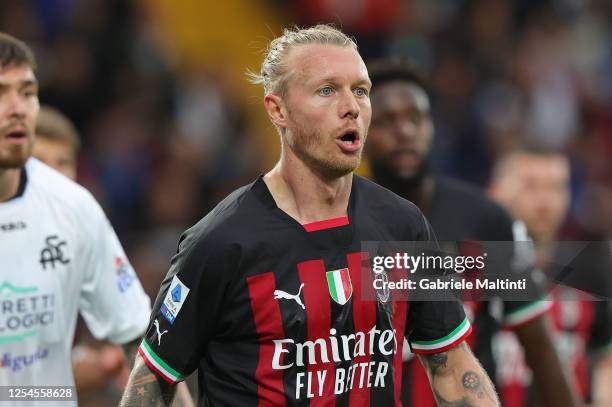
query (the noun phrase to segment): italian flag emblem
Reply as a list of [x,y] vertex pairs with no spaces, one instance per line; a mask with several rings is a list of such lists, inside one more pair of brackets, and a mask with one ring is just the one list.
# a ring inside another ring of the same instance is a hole
[[353,291],[348,267],[343,269],[326,272],[327,281],[330,295],[334,301],[341,305],[343,305],[347,303],[351,297]]

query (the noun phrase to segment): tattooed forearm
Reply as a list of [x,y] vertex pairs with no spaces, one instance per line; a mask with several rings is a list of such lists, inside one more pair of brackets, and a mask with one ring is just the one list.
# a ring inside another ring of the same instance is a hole
[[473,372],[474,371],[469,371],[464,374],[462,378],[462,383],[464,388],[468,391],[476,394],[478,398],[484,398],[485,394],[481,381],[477,373]]
[[465,343],[449,351],[437,354],[419,356],[427,371],[435,398],[439,406],[444,407],[499,406],[499,402],[492,384]]
[[[481,384],[481,380],[476,372],[470,371],[464,374],[462,378],[462,387],[469,392],[475,394],[480,399],[485,398],[485,392]],[[438,389],[434,388],[434,395],[439,407],[471,407],[475,405],[471,403],[465,398],[455,401],[449,401],[444,399],[437,390]]]
[[136,361],[120,404],[121,407],[130,407],[153,406],[157,407],[170,406],[176,390],[176,386],[169,384],[159,377],[150,371],[140,356],[136,356]]
[[434,377],[440,368],[446,368],[448,360],[448,355],[447,351],[442,353],[428,355],[424,355],[421,359],[425,365],[426,368],[431,375]]
[[473,407],[473,405],[471,404],[464,398],[460,400],[451,402],[444,400],[444,398],[440,396],[439,392],[434,389],[434,396],[436,400],[438,407]]

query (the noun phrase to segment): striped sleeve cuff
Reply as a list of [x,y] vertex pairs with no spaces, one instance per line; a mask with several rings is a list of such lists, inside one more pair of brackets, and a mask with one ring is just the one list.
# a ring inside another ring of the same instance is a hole
[[153,351],[148,343],[144,339],[137,350],[149,368],[156,373],[166,381],[171,384],[175,384],[185,379],[184,376],[172,368],[166,363]]
[[504,319],[504,327],[514,328],[531,321],[536,318],[548,312],[552,305],[552,301],[550,301],[548,297],[526,304],[522,307],[507,314]]
[[471,333],[472,328],[467,317],[466,317],[453,331],[443,338],[431,341],[409,341],[413,352],[417,354],[430,354],[443,352],[454,347],[463,341]]

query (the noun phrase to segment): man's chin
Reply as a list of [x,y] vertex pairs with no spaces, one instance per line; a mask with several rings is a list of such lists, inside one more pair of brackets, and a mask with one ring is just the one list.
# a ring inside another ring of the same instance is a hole
[[412,182],[419,178],[420,172],[416,170],[410,170],[408,171],[396,171],[395,174],[397,174],[398,178],[399,178],[407,182]]
[[419,165],[413,168],[412,167],[408,168],[407,167],[399,168],[395,166],[388,165],[388,163],[379,159],[378,161],[370,161],[370,168],[375,181],[397,193],[403,193],[408,189],[419,187],[429,171],[428,162],[424,161]]
[[347,160],[337,161],[321,162],[319,166],[320,170],[324,174],[326,178],[331,179],[341,178],[342,177],[352,173],[359,167],[360,162],[359,158],[354,160]]
[[354,165],[350,164],[344,165],[339,164],[335,165],[327,166],[327,171],[329,178],[340,178],[349,174],[353,173],[358,167],[358,165]]
[[423,179],[424,176],[427,172],[427,167],[423,163],[419,163],[418,165],[407,168],[398,168],[390,169],[391,173],[395,175],[396,178],[401,180],[407,183],[416,183]]
[[0,157],[0,169],[4,170],[9,169],[13,169],[22,168],[25,164],[30,155],[19,155],[21,156],[4,157]]

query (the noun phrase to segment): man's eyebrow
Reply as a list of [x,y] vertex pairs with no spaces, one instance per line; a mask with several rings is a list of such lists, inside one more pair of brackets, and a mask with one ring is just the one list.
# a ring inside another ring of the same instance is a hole
[[[331,77],[325,77],[317,81],[317,82],[322,83],[330,83],[335,84],[339,82],[339,78],[334,76],[329,76]],[[352,85],[359,84],[365,84],[371,87],[372,85],[371,81],[367,78],[362,78],[352,83],[354,84]]]
[[338,83],[338,78],[333,76],[328,76],[330,77],[325,77],[318,80],[317,82],[322,83],[326,83],[324,82],[331,83]]
[[[39,82],[35,79],[27,79],[17,82],[17,86],[21,88],[22,87],[33,86],[38,86]],[[0,87],[5,88],[10,86],[13,84],[10,82],[4,82],[0,79]]]
[[365,84],[369,86],[370,87],[372,87],[372,83],[370,79],[368,78],[364,78],[366,79],[361,79],[355,83],[360,84]]
[[32,86],[33,85],[38,86],[39,82],[35,79],[29,79],[22,81],[20,84],[20,86],[24,87],[28,86]]

